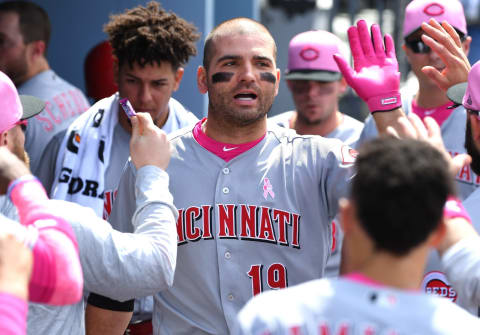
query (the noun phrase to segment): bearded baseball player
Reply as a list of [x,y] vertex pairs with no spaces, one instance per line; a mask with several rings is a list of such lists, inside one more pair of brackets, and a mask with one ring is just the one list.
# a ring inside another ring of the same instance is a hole
[[0,48],[0,70],[6,73],[16,85],[20,94],[27,94],[37,97],[46,102],[45,110],[31,120],[25,135],[25,149],[30,156],[32,173],[37,174],[42,154],[51,139],[58,133],[66,130],[73,121],[90,107],[87,99],[81,90],[62,78],[50,67],[47,57],[47,51],[50,39],[51,27],[48,15],[44,9],[34,2],[28,1],[3,1],[0,5],[0,32],[3,42]]
[[[467,35],[467,26],[463,7],[460,1],[454,0],[413,0],[406,6],[403,27],[404,43],[402,47],[413,72],[418,80],[418,90],[411,92],[407,90],[402,91],[402,107],[406,114],[414,113],[422,119],[426,116],[433,117],[442,128],[442,138],[448,151],[454,156],[465,152],[463,137],[458,135],[465,133],[466,112],[462,105],[455,109],[448,108],[454,104],[448,99],[444,89],[438,87],[435,81],[425,74],[422,70],[426,65],[441,72],[445,68],[445,64],[440,57],[427,46],[421,38],[424,33],[421,27],[422,22],[427,22],[431,17],[439,22],[446,21],[455,29],[461,39],[461,48],[468,55],[472,38]],[[460,199],[464,199],[478,187],[480,180],[467,164],[456,176]],[[366,119],[365,127],[360,137],[359,144],[378,135],[373,120]]]
[[[455,84],[466,80],[470,65],[467,56],[462,47],[462,40],[453,27],[446,20],[440,25],[436,20],[432,19],[428,23],[422,23],[422,29],[427,33],[422,36],[422,40],[442,61],[446,66],[440,71],[434,67],[427,66],[422,69],[423,75],[433,82],[437,84],[439,89],[445,92],[451,86]],[[473,314],[478,316],[478,303],[472,303],[470,292],[457,292],[455,288],[459,285],[453,285],[446,274],[446,272],[452,273],[445,266],[440,254],[432,252],[429,256],[422,285],[422,289],[428,293],[435,294],[449,299],[467,310]],[[474,158],[469,166],[475,171],[476,167],[475,151],[471,145],[472,141],[471,132],[471,121],[470,115],[466,120],[467,125],[466,129],[467,133],[456,134],[456,136],[465,140],[467,151]],[[457,93],[454,99],[449,95],[455,106],[462,106],[455,111],[462,110],[466,105],[462,104],[462,100],[465,90],[465,86],[462,91],[457,89]],[[478,193],[474,192],[472,196]]]
[[[338,200],[347,193],[355,152],[338,140],[311,136],[302,136],[278,127],[267,129],[266,115],[277,93],[280,74],[275,61],[276,45],[268,30],[258,22],[244,18],[237,18],[222,23],[209,34],[205,43],[203,67],[199,67],[197,79],[200,91],[209,95],[209,116],[193,127],[171,134],[172,158],[168,170],[171,180],[170,186],[179,214],[177,226],[178,260],[173,288],[154,295],[153,334],[226,334],[232,332],[237,313],[249,298],[266,290],[283,288],[323,276],[325,264],[331,248],[331,222],[337,211]],[[391,37],[385,35],[385,47],[378,26],[372,26],[373,41],[365,21],[361,21],[350,30],[352,51],[356,59],[356,70],[350,69],[345,60],[337,57],[348,81],[368,103],[382,133],[390,125],[396,125],[404,116],[400,108],[398,67]],[[113,226],[124,231],[131,230],[130,219],[135,201],[134,179],[136,172],[130,163],[123,174],[110,220]],[[376,71],[382,82],[373,82],[368,76],[370,70]]]
[[[340,215],[344,233],[344,245],[349,265],[354,271],[338,279],[319,279],[277,292],[267,292],[251,300],[238,315],[239,324],[234,334],[459,334],[477,334],[480,327],[480,320],[449,301],[438,297],[419,293],[418,289],[429,250],[443,238],[445,227],[442,217],[446,200],[455,190],[448,163],[443,154],[429,144],[421,141],[384,138],[368,142],[361,147],[355,164],[356,174],[352,182],[351,200],[342,200]],[[454,219],[459,212],[448,214]]]

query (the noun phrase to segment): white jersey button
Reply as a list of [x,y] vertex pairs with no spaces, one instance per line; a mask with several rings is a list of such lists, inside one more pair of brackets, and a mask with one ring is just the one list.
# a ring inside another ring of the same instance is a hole
[[227,251],[224,256],[225,256],[226,259],[230,259],[231,257],[231,253]]
[[222,191],[224,194],[228,194],[229,192],[229,188],[228,187],[224,187],[222,190]]
[[229,168],[223,168],[222,172],[223,170],[223,174],[227,175],[227,174],[231,173],[230,172]]
[[233,301],[234,299],[234,298],[233,294],[229,294],[227,297],[227,298],[229,301]]

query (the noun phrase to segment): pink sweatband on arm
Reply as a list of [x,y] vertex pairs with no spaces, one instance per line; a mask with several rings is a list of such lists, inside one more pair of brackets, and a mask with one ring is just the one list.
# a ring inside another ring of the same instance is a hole
[[366,102],[371,113],[377,112],[390,111],[402,107],[400,92],[396,91],[389,94],[384,94],[380,96],[370,97]]
[[26,334],[26,322],[27,318],[28,306],[27,302],[20,298],[16,296],[12,295],[8,293],[0,292],[0,334],[5,335],[21,335]]
[[463,218],[470,223],[471,223],[471,219],[469,215],[460,201],[456,198],[452,196],[450,196],[447,200],[445,204],[443,214],[445,219],[459,218]]

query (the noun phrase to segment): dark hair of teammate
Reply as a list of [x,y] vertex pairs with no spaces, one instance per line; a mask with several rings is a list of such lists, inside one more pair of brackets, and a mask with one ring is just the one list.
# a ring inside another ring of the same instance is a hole
[[455,194],[453,179],[449,171],[448,163],[440,152],[427,143],[414,140],[401,140],[391,137],[383,137],[366,143],[361,147],[355,164],[356,168],[356,174],[352,186],[352,199],[356,207],[358,219],[378,250],[385,251],[401,257],[423,242],[437,227],[441,220],[445,203],[448,196]]
[[166,12],[156,1],[150,1],[146,7],[140,6],[130,9],[120,14],[110,16],[110,20],[104,27],[104,31],[108,34],[114,55],[118,60],[120,66],[127,62],[131,67],[135,62],[142,66],[148,63],[160,65],[161,62],[170,62],[174,71],[187,62],[190,56],[196,55],[197,50],[195,44],[199,37],[195,26],[171,12]]

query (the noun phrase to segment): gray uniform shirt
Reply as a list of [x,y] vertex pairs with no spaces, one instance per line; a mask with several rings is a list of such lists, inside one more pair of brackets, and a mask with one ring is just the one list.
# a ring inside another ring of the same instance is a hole
[[35,96],[45,101],[46,105],[44,111],[29,120],[25,137],[25,149],[30,157],[30,161],[31,171],[35,174],[38,168],[42,154],[45,148],[54,135],[61,131],[65,130],[76,117],[87,110],[89,106],[88,100],[80,90],[57,75],[53,70],[46,70],[33,77],[23,84],[18,88],[19,94],[25,94]]
[[[176,236],[175,223],[178,213],[173,205],[173,199],[168,190],[168,175],[157,167],[147,166],[139,170],[135,184],[136,208],[132,223],[136,234],[126,234],[116,231],[105,221],[97,217],[94,211],[76,204],[59,200],[51,200],[58,214],[71,224],[76,235],[84,278],[84,289],[122,301],[153,294],[172,285],[176,261]],[[85,335],[84,314],[84,304],[83,300],[77,304],[65,306],[54,306],[38,304],[29,304],[27,332],[32,335],[44,334],[55,335]]]
[[[336,138],[349,145],[355,147],[358,140],[363,129],[363,123],[347,115],[342,113],[343,119],[341,124],[331,132],[323,137],[330,138]],[[336,217],[332,223],[334,243],[333,243],[331,255],[327,262],[325,273],[325,277],[337,277],[339,274],[341,259],[341,250],[343,242],[343,234],[339,219]],[[296,112],[294,111],[288,111],[267,119],[269,122],[285,128],[291,128],[291,121]]]
[[[325,264],[331,248],[331,222],[337,211],[339,198],[347,194],[347,186],[352,173],[351,149],[335,139],[326,139],[316,136],[302,136],[278,127],[272,128],[256,146],[227,162],[202,147],[194,138],[191,130],[185,129],[171,135],[172,157],[167,171],[170,176],[170,188],[180,215],[177,223],[178,261],[173,287],[154,296],[153,326],[155,334],[227,334],[232,330],[237,313],[250,297],[264,290],[277,289],[323,276]],[[133,213],[135,168],[130,164],[126,169],[119,184],[118,194],[109,220],[114,227],[123,231],[131,231],[130,217]]]
[[277,292],[269,292],[251,300],[238,315],[238,326],[234,334],[286,334],[381,334],[410,335],[433,334],[439,335],[478,334],[480,327],[480,320],[472,316],[457,306],[444,299],[415,292],[368,284],[342,278],[316,280],[291,288]]

